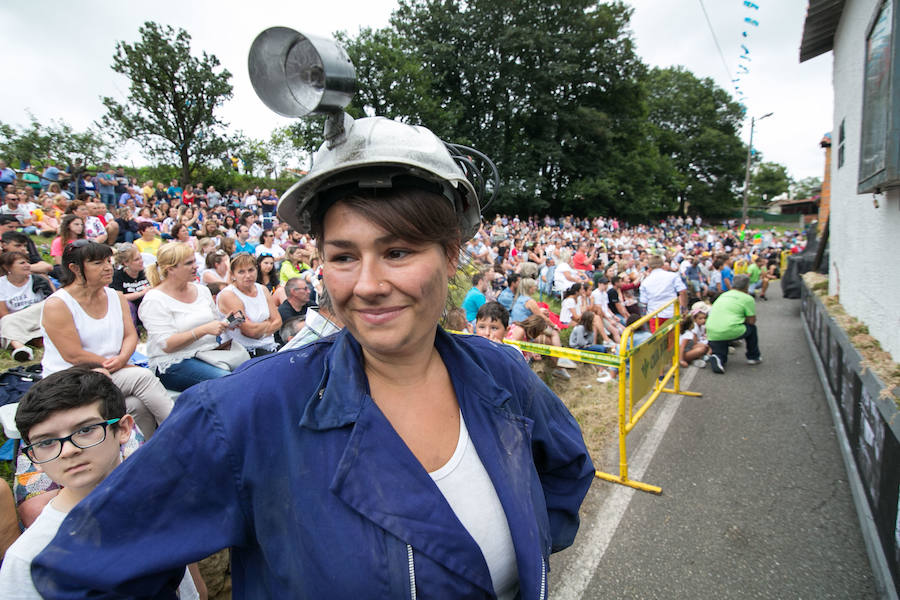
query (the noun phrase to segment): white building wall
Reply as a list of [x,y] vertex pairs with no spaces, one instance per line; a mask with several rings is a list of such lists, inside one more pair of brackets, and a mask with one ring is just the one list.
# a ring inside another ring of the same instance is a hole
[[[858,179],[866,33],[880,0],[850,0],[846,3],[834,40],[834,111],[831,204],[829,294],[838,296],[846,311],[868,326],[869,331],[894,358],[900,363],[900,189],[893,189],[877,197],[877,208],[872,194],[858,195],[856,191]],[[839,130],[843,120],[845,129],[844,165],[838,169]]]

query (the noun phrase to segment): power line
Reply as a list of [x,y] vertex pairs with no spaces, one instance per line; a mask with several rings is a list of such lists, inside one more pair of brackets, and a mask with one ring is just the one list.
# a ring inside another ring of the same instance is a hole
[[698,0],[704,15],[710,31],[725,69],[729,81],[733,80],[731,73],[716,35],[712,24],[705,7],[703,0]]

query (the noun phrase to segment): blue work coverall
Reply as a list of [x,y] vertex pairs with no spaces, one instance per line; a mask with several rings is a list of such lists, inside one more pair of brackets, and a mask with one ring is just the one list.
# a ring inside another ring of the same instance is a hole
[[[186,391],[150,442],[128,459],[70,513],[52,544],[35,559],[31,575],[45,598],[94,598],[147,597],[172,598],[184,565],[231,546],[234,598],[350,598],[494,598],[492,583],[484,557],[435,484],[370,398],[359,346],[345,331],[297,350],[263,357],[229,376],[200,384]],[[579,525],[578,510],[595,474],[577,423],[561,402],[530,369],[514,349],[476,336],[452,336],[439,329],[435,344],[449,372],[468,431],[504,509],[515,548],[521,599],[532,600],[548,597],[548,554],[571,545]]]

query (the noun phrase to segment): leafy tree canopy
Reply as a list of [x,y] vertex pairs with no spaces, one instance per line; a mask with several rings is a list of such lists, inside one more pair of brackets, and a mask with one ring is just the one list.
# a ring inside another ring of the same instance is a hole
[[112,69],[130,79],[128,98],[124,103],[109,97],[101,98],[107,110],[102,122],[119,138],[137,140],[148,158],[179,164],[183,180],[188,180],[194,168],[211,160],[221,160],[227,151],[228,144],[222,131],[226,125],[216,114],[216,109],[232,96],[231,73],[226,69],[219,69],[220,63],[216,57],[205,52],[198,58],[191,54],[191,36],[185,31],[147,21],[140,29],[140,40],[134,43],[117,42]]
[[690,211],[713,216],[726,214],[741,203],[736,191],[743,179],[746,148],[740,140],[738,133],[743,116],[741,107],[709,78],[700,79],[682,67],[651,70],[645,80],[651,135],[669,172],[663,183],[669,200],[661,207],[684,214],[690,205]]
[[774,162],[763,162],[756,167],[751,175],[749,194],[749,204],[764,207],[776,197],[787,192],[792,182],[785,166]]
[[47,124],[41,124],[34,115],[29,114],[29,124],[25,126],[16,126],[0,122],[0,155],[9,165],[30,164],[44,167],[50,160],[70,164],[77,158],[81,158],[85,164],[96,164],[112,157],[111,145],[98,131],[91,129],[79,132],[62,120],[54,120]]

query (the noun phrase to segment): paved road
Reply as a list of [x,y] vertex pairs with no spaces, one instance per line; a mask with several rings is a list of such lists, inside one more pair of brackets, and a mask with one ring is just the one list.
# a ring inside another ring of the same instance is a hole
[[[551,597],[568,599],[631,598],[875,598],[875,588],[826,400],[801,329],[799,300],[783,300],[776,286],[768,302],[757,302],[763,365],[747,366],[741,349],[730,357],[726,375],[714,375],[709,368],[685,370],[690,389],[704,393],[702,398],[662,397],[629,438],[630,458],[640,480],[662,486],[661,497],[596,480],[583,510],[583,526],[575,545],[552,559]],[[617,473],[615,452],[602,461],[601,469]]]

